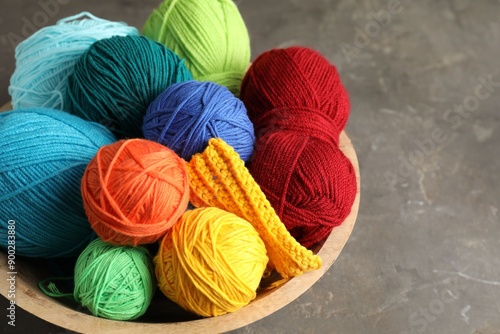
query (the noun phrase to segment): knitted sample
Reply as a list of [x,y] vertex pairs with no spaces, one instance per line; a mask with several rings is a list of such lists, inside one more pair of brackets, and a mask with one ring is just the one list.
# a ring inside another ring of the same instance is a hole
[[321,258],[298,243],[286,229],[262,191],[251,175],[234,149],[219,138],[214,138],[209,141],[208,147],[201,153],[195,154],[187,165],[190,183],[190,202],[197,207],[213,206],[230,212],[250,222],[258,232],[265,243],[269,258],[276,270],[283,278],[287,278],[300,275],[304,272],[321,268]]

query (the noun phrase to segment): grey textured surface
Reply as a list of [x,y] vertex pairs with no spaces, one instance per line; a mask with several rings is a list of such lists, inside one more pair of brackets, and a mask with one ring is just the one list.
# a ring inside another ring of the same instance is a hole
[[[322,279],[300,298],[278,312],[235,333],[500,333],[500,212],[500,67],[500,1],[401,1],[400,6],[392,6],[393,1],[282,0],[278,1],[240,0],[238,4],[251,34],[253,57],[269,48],[299,44],[316,48],[337,65],[351,97],[352,111],[347,129],[359,156],[362,179],[361,208],[353,234],[337,261]],[[0,0],[0,103],[8,102],[7,85],[14,66],[13,50],[6,37],[10,31],[20,35],[24,18],[31,19],[41,8],[37,1]],[[84,10],[109,19],[122,20],[140,28],[157,1],[73,1],[61,6],[50,22]],[[59,333],[64,331],[25,314],[19,314],[17,332]],[[3,331],[13,332],[1,318]]]

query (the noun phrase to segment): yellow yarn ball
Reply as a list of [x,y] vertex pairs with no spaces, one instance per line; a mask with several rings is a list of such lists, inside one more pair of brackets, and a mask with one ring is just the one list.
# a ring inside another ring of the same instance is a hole
[[189,311],[205,317],[214,316],[236,311],[246,305],[256,297],[256,292],[268,262],[265,246],[258,233],[249,222],[233,214],[217,208],[201,208],[186,212],[167,234],[163,238],[158,254],[154,257],[155,269],[160,289],[170,299]]

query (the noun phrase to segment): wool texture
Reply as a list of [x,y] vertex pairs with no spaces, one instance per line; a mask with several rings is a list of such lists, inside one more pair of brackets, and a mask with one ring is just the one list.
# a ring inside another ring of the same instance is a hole
[[252,156],[255,139],[253,125],[249,119],[243,102],[234,96],[226,87],[210,82],[200,82],[195,80],[172,84],[154,100],[148,108],[143,125],[143,133],[145,138],[162,144],[170,148],[187,161],[195,154],[203,151],[206,147],[210,138],[221,138],[234,148],[245,162]]
[[344,129],[349,113],[349,99],[336,68],[324,57],[316,51],[301,47],[271,50],[262,54],[253,62],[242,83],[241,97],[247,108],[250,119],[253,121],[257,137],[254,154],[248,166],[250,172],[262,189],[276,212],[293,236],[304,246],[311,247],[327,237],[335,226],[340,225],[349,214],[357,192],[356,178],[353,166],[338,147],[340,132]]
[[163,236],[186,210],[189,198],[189,187],[185,161],[180,158],[171,150],[160,144],[143,139],[131,139],[119,141],[101,148],[86,168],[82,181],[82,194],[85,210],[91,225],[96,232],[104,241],[119,245],[129,245],[133,246],[155,242]]
[[271,264],[284,279],[300,275],[305,272],[321,268],[321,258],[299,244],[290,234],[282,223],[264,194],[252,177],[243,162],[233,148],[219,138],[210,140],[207,148],[201,153],[195,155],[187,164],[190,183],[190,202],[197,207],[217,207],[232,213],[250,222],[258,232],[265,244]]
[[131,138],[142,137],[141,129],[143,118],[150,103],[172,83],[191,80],[192,76],[180,58],[174,53],[161,44],[142,36],[116,36],[98,41],[91,46],[82,56],[75,65],[74,71],[68,78],[68,85],[67,96],[69,112],[85,119],[101,123],[109,128],[120,138]]
[[73,293],[74,299],[79,303],[91,311],[92,315],[114,320],[131,320],[139,317],[145,313],[154,295],[156,280],[154,274],[154,269],[151,256],[145,247],[129,247],[117,246],[106,243],[99,239],[95,239],[80,255],[75,266],[74,278],[75,286]]
[[256,297],[256,292],[268,261],[264,244],[254,227],[248,222],[233,214],[217,208],[199,208],[185,213],[163,239],[158,253],[154,260],[156,274],[160,288],[166,296],[187,310],[205,317],[216,316],[235,311],[243,307]]
[[101,146],[110,144],[117,139],[103,126],[84,120],[64,112],[45,108],[28,108],[0,113],[0,222],[0,246],[6,250],[9,244],[8,232],[15,227],[15,254],[21,256],[46,258],[75,257],[96,237],[85,215],[80,189],[80,183],[86,167]]
[[186,64],[196,80],[203,81],[212,81],[227,87],[233,94],[238,95],[242,79],[250,61],[250,45],[248,31],[236,5],[232,0],[165,0],[151,14],[143,28],[142,33],[146,36],[167,46],[182,58],[186,60]]
[[114,36],[140,35],[137,29],[120,22],[113,22],[99,18],[87,12],[82,13],[59,20],[56,25],[45,27],[36,32],[18,45],[15,50],[16,68],[10,80],[9,93],[12,98],[12,104],[15,109],[31,107],[42,107],[63,110],[67,110],[67,103],[65,99],[65,93],[68,85],[67,78],[72,72],[76,63],[86,50],[96,41]]

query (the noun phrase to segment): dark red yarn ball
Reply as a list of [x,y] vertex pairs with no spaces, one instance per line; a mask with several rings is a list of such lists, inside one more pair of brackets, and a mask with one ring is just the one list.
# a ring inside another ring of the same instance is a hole
[[338,138],[348,119],[350,106],[347,93],[334,66],[317,52],[306,48],[295,47],[268,51],[257,58],[252,65],[244,78],[240,96],[246,105],[249,116],[254,123],[257,139],[254,154],[249,164],[249,170],[264,192],[286,227],[303,246],[310,247],[325,238],[335,226],[341,224],[350,212],[357,191],[355,172],[351,163],[338,147]]
[[284,49],[274,49],[261,54],[252,64],[246,74],[242,83],[240,98],[246,103],[249,116],[256,128],[269,127],[270,118],[281,117],[287,108],[294,107],[301,107],[323,113],[332,120],[331,124],[334,129],[334,134],[337,139],[347,122],[349,116],[350,106],[348,95],[346,90],[341,82],[337,69],[323,56],[317,51],[303,47],[292,47]]

